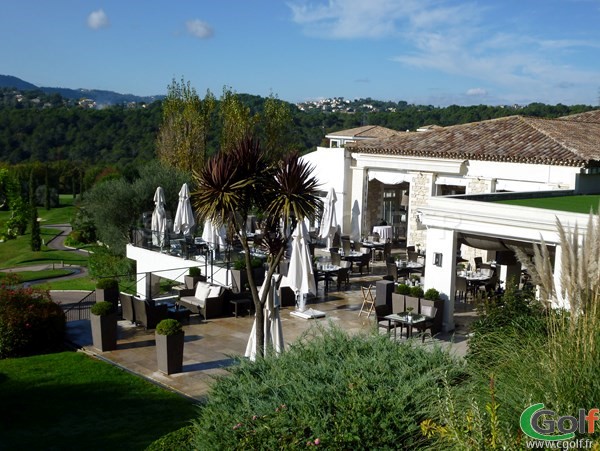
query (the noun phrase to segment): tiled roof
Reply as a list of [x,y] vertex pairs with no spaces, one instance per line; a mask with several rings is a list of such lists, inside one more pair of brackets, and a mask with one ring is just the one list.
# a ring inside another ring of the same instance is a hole
[[600,109],[596,109],[588,112],[575,114],[574,115],[564,116],[559,119],[563,120],[574,121],[589,122],[596,123],[600,123]]
[[498,119],[447,127],[426,132],[405,133],[386,139],[360,141],[346,145],[347,150],[359,153],[412,156],[435,158],[465,159],[572,166],[584,166],[589,160],[600,160],[600,123],[588,122],[581,120],[557,120],[541,119],[518,116],[511,116]]
[[369,138],[375,139],[388,138],[399,134],[401,132],[387,128],[373,125],[364,126],[340,131],[327,134],[327,136],[353,137],[366,139]]

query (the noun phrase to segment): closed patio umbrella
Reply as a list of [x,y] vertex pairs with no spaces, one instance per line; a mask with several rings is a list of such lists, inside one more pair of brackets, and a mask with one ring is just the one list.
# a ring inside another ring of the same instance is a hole
[[[265,304],[264,321],[264,356],[271,349],[277,354],[281,353],[284,349],[284,345],[282,325],[279,311],[280,309],[279,287],[282,277],[280,274],[274,274],[272,280],[271,289]],[[245,354],[250,360],[254,361],[256,357],[256,330],[257,324],[255,318],[250,335]],[[259,296],[262,296],[264,283],[259,292]]]
[[286,285],[293,289],[296,293],[299,307],[300,310],[304,310],[305,306],[304,298],[308,293],[316,294],[316,287],[311,256],[309,248],[309,235],[304,221],[298,221],[297,226],[292,234],[292,248],[286,281]]
[[167,224],[165,208],[165,197],[163,188],[159,186],[155,192],[154,198],[155,208],[152,214],[151,226],[152,240],[152,245],[163,247],[165,243]]
[[359,222],[360,208],[357,200],[355,200],[352,208],[351,223],[351,230],[350,237],[354,242],[359,242],[361,237],[360,234],[360,226]]
[[174,232],[178,234],[188,235],[195,224],[195,221],[189,197],[189,189],[187,183],[184,183],[179,193],[179,200],[174,223]]
[[338,228],[335,206],[337,199],[334,189],[331,188],[324,202],[324,209],[320,227],[319,236],[320,238],[327,239],[327,248],[332,247],[333,237]]

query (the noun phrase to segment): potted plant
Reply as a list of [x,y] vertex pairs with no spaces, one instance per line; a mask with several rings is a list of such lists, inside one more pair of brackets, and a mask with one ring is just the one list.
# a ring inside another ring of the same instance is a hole
[[417,298],[421,298],[424,296],[424,292],[422,288],[423,287],[417,286],[412,286],[414,287],[410,287],[410,296]]
[[177,373],[182,371],[183,363],[184,337],[184,331],[180,322],[174,319],[163,319],[157,324],[155,332],[158,370],[166,374],[170,374]]
[[439,299],[439,291],[434,288],[429,288],[424,294],[424,299],[434,301]]
[[406,284],[402,283],[396,286],[396,293],[398,294],[409,295],[410,293],[410,287]]
[[429,288],[424,294],[422,301],[421,299],[420,307],[427,306],[435,307],[436,311],[435,317],[433,321],[432,332],[434,334],[440,332],[442,329],[444,302],[440,297],[440,294],[438,290],[434,288]]
[[118,281],[113,278],[102,278],[97,281],[96,286],[96,302],[100,302],[104,301],[111,302],[114,306],[116,311],[119,297],[119,288]]
[[115,350],[117,342],[117,312],[112,303],[107,301],[101,301],[92,305],[90,318],[92,334],[93,346],[102,352]]
[[185,285],[187,289],[194,289],[197,282],[202,281],[206,281],[206,278],[201,275],[201,271],[200,267],[194,266],[189,268],[188,275],[184,275]]

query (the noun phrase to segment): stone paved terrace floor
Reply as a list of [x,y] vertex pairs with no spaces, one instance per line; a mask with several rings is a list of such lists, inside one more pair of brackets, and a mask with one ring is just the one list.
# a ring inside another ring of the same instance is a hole
[[[77,347],[125,369],[194,399],[202,399],[208,392],[213,376],[226,374],[225,367],[232,363],[232,356],[244,354],[253,322],[253,316],[227,317],[203,321],[196,315],[192,315],[189,325],[184,325],[185,339],[183,373],[165,375],[157,371],[154,332],[130,325],[128,321],[119,321],[119,338],[117,350],[102,353],[92,347],[90,325],[88,320],[70,322],[68,326],[68,340]],[[375,266],[369,276],[351,276],[351,285],[347,290],[330,292],[325,295],[320,284],[317,298],[309,301],[308,306],[326,312],[326,318],[306,320],[291,316],[292,307],[285,307],[280,310],[286,348],[316,323],[337,325],[350,333],[367,332],[375,327],[374,316],[358,315],[362,302],[360,284],[381,280],[380,267]],[[425,345],[430,346],[435,342],[448,347],[452,353],[461,356],[466,352],[468,324],[474,317],[474,311],[463,308],[455,313],[456,330],[451,334],[438,334],[435,339],[425,339]]]

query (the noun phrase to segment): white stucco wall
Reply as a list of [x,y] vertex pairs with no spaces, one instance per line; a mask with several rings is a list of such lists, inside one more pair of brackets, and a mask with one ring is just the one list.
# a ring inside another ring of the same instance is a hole
[[301,157],[302,160],[308,162],[313,165],[314,169],[313,174],[321,184],[320,190],[328,192],[332,186],[337,196],[336,209],[336,213],[337,221],[343,231],[345,230],[344,221],[344,211],[349,215],[351,207],[346,197],[349,190],[345,184],[350,182],[349,167],[349,160],[345,156],[345,152],[343,148],[329,148],[317,147],[317,150]]
[[573,189],[575,186],[575,179],[580,170],[576,167],[542,165],[536,164],[511,163],[469,160],[467,167],[467,171],[466,176],[473,178],[479,177],[483,178],[496,179],[496,190],[519,191],[528,191],[554,189]]

